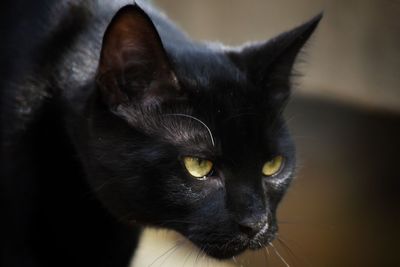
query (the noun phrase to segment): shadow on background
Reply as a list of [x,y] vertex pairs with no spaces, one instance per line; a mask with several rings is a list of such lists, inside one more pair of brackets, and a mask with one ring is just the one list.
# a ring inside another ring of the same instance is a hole
[[[292,132],[297,144],[300,162],[298,177],[282,205],[280,212],[281,224],[281,234],[289,239],[296,240],[294,243],[288,242],[298,256],[307,254],[312,266],[400,266],[399,247],[400,233],[400,207],[399,151],[400,145],[400,114],[356,108],[330,101],[303,97],[294,99],[287,110],[287,115]],[[308,252],[301,252],[299,246]]]

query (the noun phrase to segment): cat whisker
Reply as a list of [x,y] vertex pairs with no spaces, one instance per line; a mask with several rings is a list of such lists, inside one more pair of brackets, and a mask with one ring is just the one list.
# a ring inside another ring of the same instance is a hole
[[269,263],[269,255],[270,257],[269,251],[267,247],[266,246],[264,251],[263,249],[263,253],[264,257],[266,266],[267,266],[271,265]]
[[[300,244],[294,240],[290,240],[301,252],[302,250],[302,254],[304,254],[304,256],[302,258],[304,262],[307,266],[314,266],[311,263],[311,262],[307,256],[308,255],[304,250]],[[286,239],[284,239],[282,235],[280,235],[279,239],[281,239],[281,241],[285,241],[285,245],[286,244],[290,241]]]
[[206,249],[204,249],[204,252],[202,258],[203,260],[206,259],[207,253]]
[[207,130],[210,136],[212,145],[215,146],[215,142],[211,131],[210,129],[204,122],[197,118],[193,116],[185,114],[178,113],[175,113],[171,114],[167,114],[164,116],[178,116],[190,118],[202,124]]
[[302,260],[298,257],[297,257],[293,251],[286,242],[279,237],[277,239],[278,241],[281,245],[283,247],[288,251],[291,256],[292,254],[292,256],[297,262],[302,263]]
[[181,244],[185,242],[182,240],[180,241],[179,241],[174,245],[164,252],[164,253],[159,256],[149,265],[147,266],[150,267],[154,265],[152,264],[154,264],[160,259],[164,256],[169,253],[177,247],[181,245],[183,245]]
[[236,267],[237,266],[243,267],[243,265],[237,261],[236,257],[234,256],[233,255],[232,259]]
[[200,255],[203,251],[203,247],[204,246],[200,247],[195,260],[194,265],[195,267],[197,265],[198,261],[198,259]]
[[269,251],[268,247],[265,247],[265,248],[267,252],[268,257],[270,257],[271,256]]
[[205,261],[206,259],[208,265],[209,260],[208,262],[207,253],[208,255],[207,251],[207,247],[206,246],[202,246],[200,249],[200,253],[197,255],[195,263],[197,265],[199,257],[200,259],[201,257],[202,261]]
[[182,267],[184,267],[186,263],[192,254],[194,250],[192,247],[185,257]]
[[178,249],[182,247],[182,246],[185,242],[186,241],[182,241],[178,246],[174,246],[176,247],[169,253],[168,253],[167,257],[164,258],[164,259],[159,266],[162,266],[170,256],[172,256]]
[[232,258],[232,259],[235,264],[237,264],[237,261],[234,255]]
[[290,266],[280,253],[278,251],[274,245],[270,242],[269,244],[273,249],[275,253],[282,262],[286,267],[290,267]]

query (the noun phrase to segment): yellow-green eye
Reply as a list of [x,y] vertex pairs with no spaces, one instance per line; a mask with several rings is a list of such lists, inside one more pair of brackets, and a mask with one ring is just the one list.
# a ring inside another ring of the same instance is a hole
[[211,172],[213,168],[213,164],[212,162],[208,160],[195,157],[192,157],[188,156],[190,157],[185,157],[183,158],[183,162],[185,167],[189,173],[191,175],[196,178],[204,178],[211,173]]
[[284,160],[282,156],[277,156],[272,159],[264,164],[262,170],[263,175],[268,176],[272,176],[276,174],[282,169],[283,163]]

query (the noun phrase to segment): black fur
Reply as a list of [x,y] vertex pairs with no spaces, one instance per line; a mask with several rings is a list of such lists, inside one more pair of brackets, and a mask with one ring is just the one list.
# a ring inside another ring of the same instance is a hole
[[[114,15],[119,8],[104,1],[89,4],[84,1],[45,1],[36,9],[43,10],[38,17],[36,10],[25,10],[20,18],[30,22],[29,26],[16,22],[3,33],[1,76],[1,220],[0,266],[127,266],[134,250],[142,226],[164,227],[178,231],[211,256],[222,259],[234,256],[248,248],[257,249],[273,240],[277,230],[275,214],[277,206],[292,179],[295,162],[294,148],[281,114],[290,93],[290,74],[296,56],[317,25],[320,17],[265,43],[252,44],[239,49],[226,48],[218,44],[203,44],[193,42],[162,15],[146,4],[125,6]],[[205,180],[196,180],[185,171],[181,161],[183,156],[195,156],[212,160],[215,167],[212,175]],[[262,177],[262,165],[276,155],[285,156],[285,168],[275,177]],[[1,21],[12,21],[12,11]]]

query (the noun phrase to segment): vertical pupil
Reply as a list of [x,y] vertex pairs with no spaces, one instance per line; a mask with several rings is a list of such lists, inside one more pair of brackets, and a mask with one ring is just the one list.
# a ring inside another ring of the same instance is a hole
[[197,164],[201,167],[203,167],[204,163],[204,160],[200,159],[197,159]]

